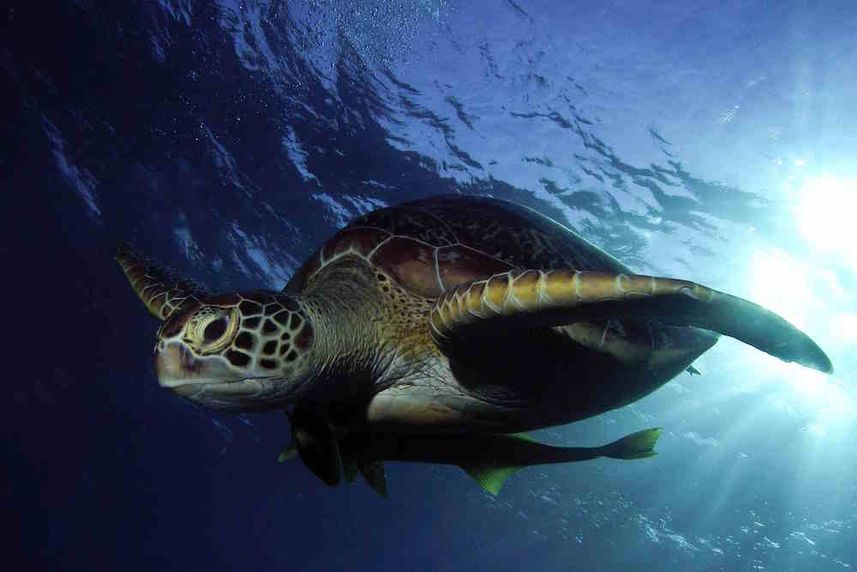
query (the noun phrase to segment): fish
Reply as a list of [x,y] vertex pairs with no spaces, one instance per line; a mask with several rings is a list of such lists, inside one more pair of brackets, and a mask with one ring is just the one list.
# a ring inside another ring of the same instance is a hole
[[[569,447],[548,445],[537,441],[528,434],[403,434],[384,432],[354,431],[345,433],[337,439],[339,461],[334,469],[326,468],[324,474],[319,474],[309,462],[308,467],[328,484],[338,484],[340,474],[330,475],[330,471],[341,472],[347,482],[352,482],[358,473],[378,495],[387,498],[388,490],[384,468],[386,462],[404,462],[460,466],[486,493],[497,496],[505,483],[519,469],[532,466],[586,461],[602,457],[625,460],[633,460],[654,457],[654,447],[662,432],[662,428],[649,428],[626,436],[608,444],[596,447]],[[302,455],[298,442],[286,448],[279,458],[281,462]]]

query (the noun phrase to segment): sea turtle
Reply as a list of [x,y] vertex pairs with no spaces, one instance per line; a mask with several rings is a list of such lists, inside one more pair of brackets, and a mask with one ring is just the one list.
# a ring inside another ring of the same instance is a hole
[[688,281],[638,275],[571,230],[532,209],[506,201],[476,196],[440,196],[366,213],[338,232],[301,266],[282,292],[258,291],[214,295],[159,268],[127,247],[116,258],[139,296],[153,314],[164,321],[157,335],[154,364],[160,384],[201,405],[239,412],[297,407],[317,447],[304,458],[312,464],[335,452],[336,435],[324,427],[404,433],[510,433],[577,421],[627,404],[650,393],[681,372],[716,342],[719,333],[737,338],[776,357],[830,373],[832,366],[824,352],[806,335],[774,313],[745,300]]

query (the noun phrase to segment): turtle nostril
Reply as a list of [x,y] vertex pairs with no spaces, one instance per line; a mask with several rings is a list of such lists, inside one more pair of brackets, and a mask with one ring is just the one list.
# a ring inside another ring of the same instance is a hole
[[189,349],[184,346],[180,346],[179,353],[180,363],[183,368],[189,371],[194,371],[196,368],[197,362],[192,353]]
[[183,385],[203,383],[218,383],[222,381],[231,379],[226,365],[216,358],[209,356],[200,357],[190,348],[179,342],[166,342],[163,351],[158,352],[155,357],[155,370],[161,387],[175,388]]

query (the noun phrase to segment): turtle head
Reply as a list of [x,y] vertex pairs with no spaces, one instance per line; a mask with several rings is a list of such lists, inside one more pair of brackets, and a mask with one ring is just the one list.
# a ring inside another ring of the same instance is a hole
[[309,358],[314,342],[313,327],[303,306],[296,298],[275,292],[265,291],[212,295],[186,281],[181,281],[132,252],[124,251],[117,258],[134,289],[150,311],[164,321],[158,332],[155,348],[155,368],[160,385],[190,400],[212,408],[239,411],[279,408],[290,401],[310,376]]
[[284,405],[307,377],[307,355],[313,344],[313,328],[299,302],[294,298],[276,293],[256,291],[207,297],[187,302],[167,318],[158,333],[155,351],[155,367],[160,384],[192,400],[215,408],[241,410],[264,409]]

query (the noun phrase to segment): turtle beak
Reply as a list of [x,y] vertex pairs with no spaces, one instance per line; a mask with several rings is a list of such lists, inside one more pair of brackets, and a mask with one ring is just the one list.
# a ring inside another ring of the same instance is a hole
[[155,353],[155,368],[159,383],[162,387],[170,389],[180,394],[194,393],[201,385],[228,382],[235,376],[223,362],[221,358],[213,356],[202,358],[197,357],[181,342],[172,341],[165,344],[163,348]]

